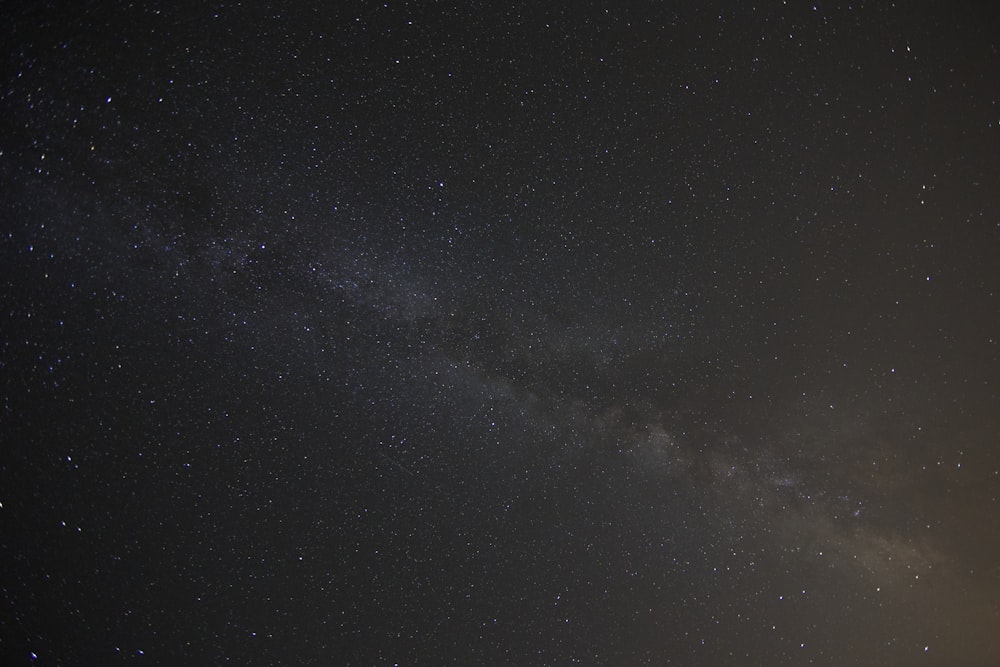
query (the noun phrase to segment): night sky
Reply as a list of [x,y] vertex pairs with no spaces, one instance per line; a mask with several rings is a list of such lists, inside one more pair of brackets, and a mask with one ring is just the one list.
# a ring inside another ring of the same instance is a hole
[[218,664],[397,665],[976,666],[1000,665],[1000,11],[991,3],[573,3],[390,3],[3,2],[0,32],[0,282],[0,661],[7,665]]

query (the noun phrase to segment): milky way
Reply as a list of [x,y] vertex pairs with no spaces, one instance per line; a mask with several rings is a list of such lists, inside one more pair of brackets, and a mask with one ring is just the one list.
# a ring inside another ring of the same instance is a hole
[[6,81],[2,94],[3,447],[0,451],[0,644],[5,664],[214,664],[993,665],[1000,654],[1000,355],[1000,167],[1000,21],[991,8],[788,4],[707,7],[473,6],[395,2],[285,8],[246,4],[22,6],[5,21]]

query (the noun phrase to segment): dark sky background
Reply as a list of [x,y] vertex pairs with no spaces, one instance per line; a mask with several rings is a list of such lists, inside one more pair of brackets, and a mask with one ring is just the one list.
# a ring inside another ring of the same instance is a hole
[[525,3],[156,3],[3,2],[0,119],[2,346],[0,350],[0,647],[5,665],[218,664],[471,665],[997,665],[1000,649],[1000,15],[991,3]]

